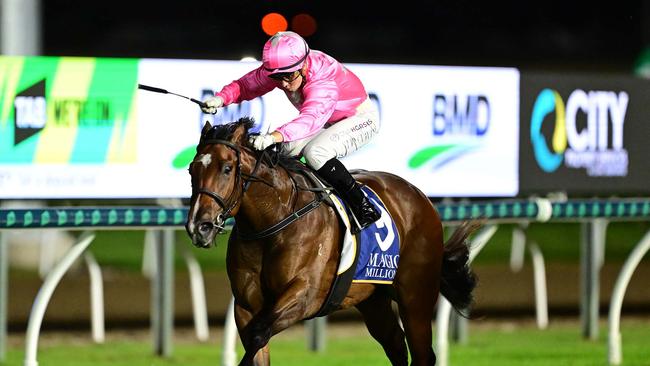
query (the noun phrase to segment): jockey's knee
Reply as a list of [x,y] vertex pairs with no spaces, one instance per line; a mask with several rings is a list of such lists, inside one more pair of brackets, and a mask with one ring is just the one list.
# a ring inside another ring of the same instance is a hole
[[320,169],[327,161],[337,156],[334,150],[322,145],[316,144],[314,145],[308,145],[303,151],[303,155],[308,165],[312,168],[316,170]]

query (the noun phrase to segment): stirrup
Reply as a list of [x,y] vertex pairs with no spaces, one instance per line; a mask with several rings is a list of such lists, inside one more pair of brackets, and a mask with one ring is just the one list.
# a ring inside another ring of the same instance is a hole
[[356,234],[360,232],[374,223],[381,217],[379,211],[378,213],[376,207],[373,206],[373,209],[378,215],[374,220],[366,222],[364,227],[361,223],[354,212],[350,209],[351,215],[353,219],[353,222],[350,229],[352,233],[352,234]]

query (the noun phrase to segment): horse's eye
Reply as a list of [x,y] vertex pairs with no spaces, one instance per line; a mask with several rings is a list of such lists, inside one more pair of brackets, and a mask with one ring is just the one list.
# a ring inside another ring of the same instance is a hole
[[227,175],[232,171],[232,166],[230,165],[225,165],[223,168],[223,173]]

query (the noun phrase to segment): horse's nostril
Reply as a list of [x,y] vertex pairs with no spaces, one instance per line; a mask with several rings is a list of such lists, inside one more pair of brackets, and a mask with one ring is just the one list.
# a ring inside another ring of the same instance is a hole
[[204,222],[199,225],[199,230],[201,233],[205,233],[211,231],[214,227],[213,223],[209,222]]

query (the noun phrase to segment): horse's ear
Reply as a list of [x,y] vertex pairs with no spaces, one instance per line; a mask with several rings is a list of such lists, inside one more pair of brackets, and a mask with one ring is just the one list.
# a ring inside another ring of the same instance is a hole
[[209,121],[206,121],[206,122],[202,130],[201,135],[202,136],[204,136],[212,127],[212,126]]

